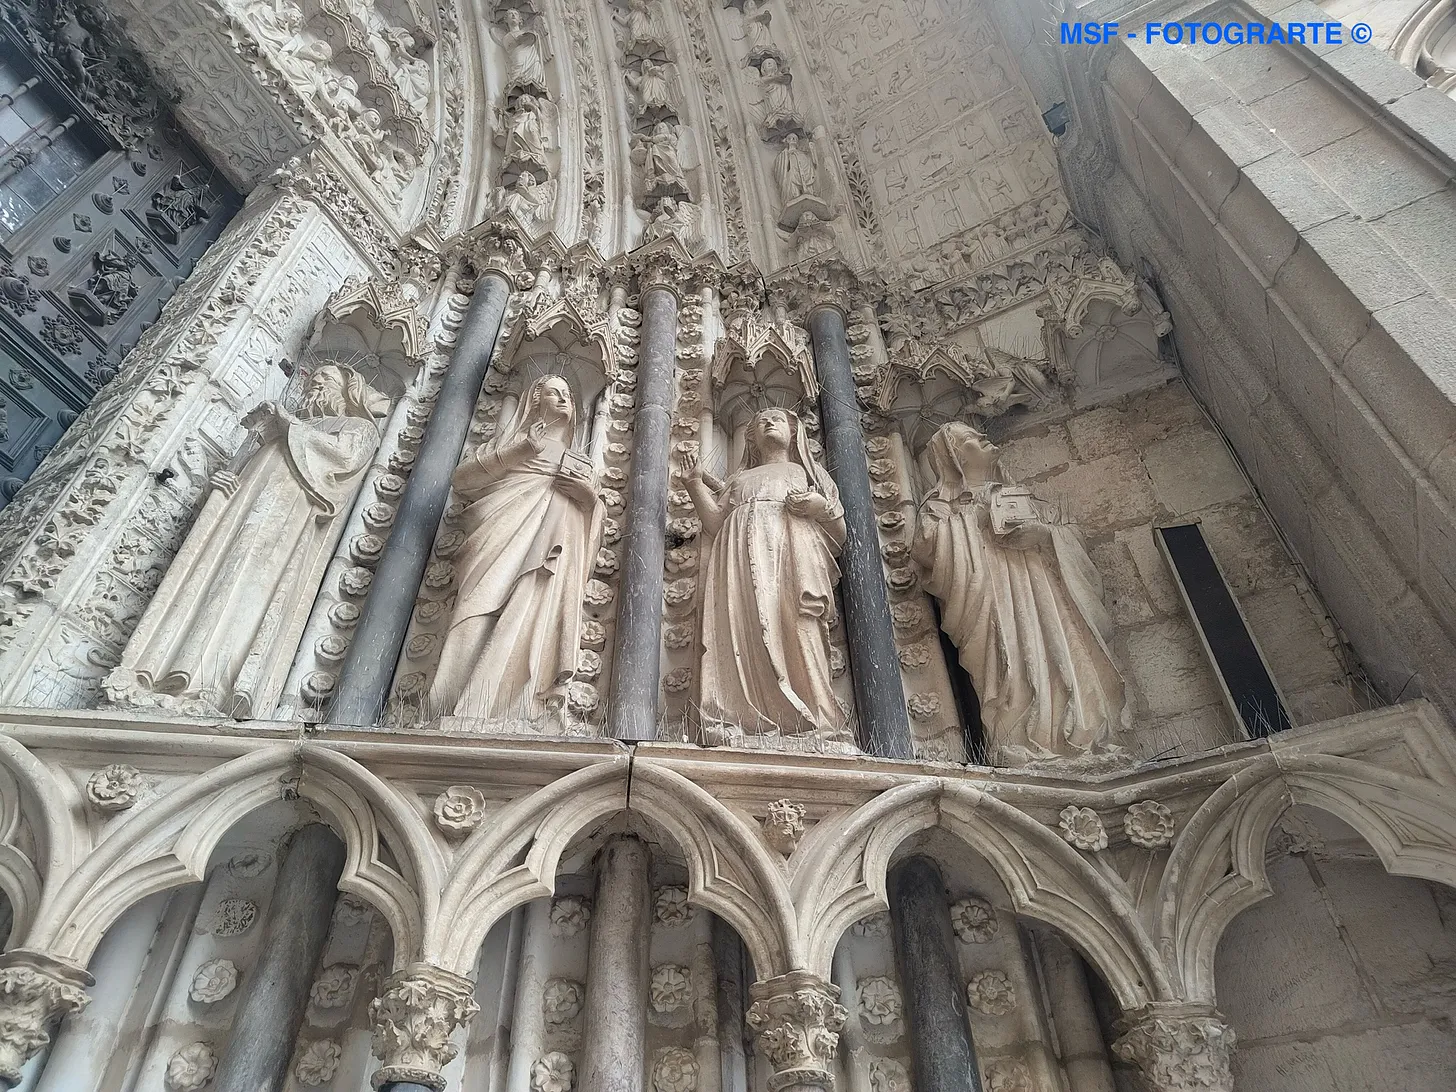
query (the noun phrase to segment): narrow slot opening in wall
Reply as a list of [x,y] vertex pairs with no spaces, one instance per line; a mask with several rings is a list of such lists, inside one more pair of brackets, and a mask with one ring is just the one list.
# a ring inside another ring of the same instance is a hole
[[956,709],[957,721],[962,727],[966,764],[984,766],[990,765],[977,693],[972,678],[960,662],[959,651],[942,626],[939,603],[931,597],[930,602],[943,656],[947,665],[950,686]]
[[1171,567],[1180,592],[1229,705],[1251,737],[1259,738],[1293,727],[1288,712],[1262,654],[1197,522],[1156,528],[1157,537]]

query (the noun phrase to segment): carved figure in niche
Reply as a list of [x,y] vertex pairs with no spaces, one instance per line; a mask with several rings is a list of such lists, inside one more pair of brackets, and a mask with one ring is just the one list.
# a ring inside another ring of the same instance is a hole
[[151,208],[146,215],[149,224],[167,243],[176,243],[182,233],[189,228],[206,220],[209,214],[208,210],[202,199],[206,186],[190,184],[184,175],[173,175],[166,185],[152,196]]
[[523,225],[534,227],[549,219],[556,195],[557,185],[555,179],[539,184],[531,172],[522,172],[516,178],[513,186],[499,188],[496,193],[496,208],[513,212]]
[[623,20],[627,33],[629,44],[644,43],[666,44],[668,37],[658,9],[654,0],[628,0],[626,13]]
[[479,446],[454,474],[454,491],[468,503],[460,523],[467,536],[455,557],[460,588],[430,696],[431,707],[440,714],[538,721],[561,710],[578,663],[582,597],[596,558],[605,512],[595,490],[595,474],[587,457],[572,448],[577,413],[570,386],[560,375],[547,375],[529,384],[513,417],[492,442]]
[[647,114],[651,111],[670,111],[671,107],[667,65],[644,58],[640,72],[626,71],[625,76],[626,82],[633,89],[637,103],[637,113],[639,117]]
[[811,142],[802,147],[798,133],[787,133],[774,160],[774,175],[781,202],[779,225],[787,230],[797,227],[804,215],[811,212],[821,221],[831,218],[829,207],[820,193],[819,166]]
[[649,198],[668,196],[686,197],[689,193],[679,154],[678,132],[675,126],[664,120],[654,124],[651,134],[634,136],[631,158],[642,168],[644,193]]
[[771,39],[770,25],[772,16],[769,6],[768,0],[744,0],[742,10],[744,37],[748,46],[750,63],[759,60],[768,53],[778,53]]
[[546,151],[549,145],[548,134],[555,118],[555,110],[550,101],[525,92],[518,97],[509,109],[498,109],[496,142],[503,147],[503,166],[507,171],[514,165],[524,164],[544,171],[546,164]]
[[394,78],[396,87],[402,97],[417,114],[423,115],[427,108],[431,89],[431,76],[429,63],[413,54],[414,38],[407,32],[394,27],[397,47]]
[[92,255],[96,270],[82,286],[74,286],[68,290],[69,297],[84,317],[97,324],[113,324],[123,316],[137,297],[139,289],[131,273],[139,260],[134,256],[119,252],[109,243],[105,248]]
[[235,470],[219,471],[212,479],[214,489],[106,685],[111,700],[129,704],[155,704],[242,717],[254,714],[281,689],[334,542],[334,524],[347,507],[380,439],[376,419],[388,411],[390,401],[350,368],[325,364],[310,376],[301,409],[295,415],[273,401],[256,406],[241,421],[260,446]]
[[503,12],[502,25],[491,27],[491,34],[506,52],[507,66],[505,87],[508,98],[515,91],[535,91],[544,95],[547,90],[545,71],[546,53],[542,37],[536,29],[526,25],[519,10],[510,7]]
[[792,240],[796,261],[804,261],[832,250],[838,244],[832,226],[822,221],[813,211],[805,211],[798,225],[793,231]]
[[701,210],[691,201],[680,201],[671,196],[663,196],[656,212],[644,231],[644,243],[670,236],[676,237],[691,254],[697,255],[705,244]]
[[812,459],[800,418],[786,409],[761,410],[748,424],[742,463],[725,484],[704,473],[694,457],[684,458],[684,479],[703,526],[702,572],[703,576],[701,707],[705,741],[731,738],[738,733],[808,737],[848,744],[844,714],[833,692],[828,635],[835,616],[836,559],[845,541],[846,528],[836,486],[827,471]]
[[765,130],[792,129],[800,128],[802,124],[794,101],[792,89],[792,76],[774,55],[764,56],[759,67],[759,76],[764,89],[764,95],[760,102],[762,113],[761,123]]
[[290,0],[258,0],[243,9],[259,43],[280,54],[287,49],[301,30],[303,21],[302,10]]
[[999,450],[969,424],[953,422],[936,431],[926,452],[936,483],[921,507],[914,553],[926,576],[926,587],[942,603],[942,625],[959,650],[961,663],[971,675],[981,702],[981,716],[997,762],[1018,763],[1054,757],[1080,757],[1111,750],[1110,737],[1126,721],[1123,681],[1108,649],[1113,625],[1102,601],[1102,582],[1079,534],[1028,491],[1011,486],[998,475]]
[[281,49],[276,56],[278,66],[295,90],[306,97],[311,94],[327,99],[326,87],[330,77],[333,54],[332,47],[323,41],[311,39],[300,33]]

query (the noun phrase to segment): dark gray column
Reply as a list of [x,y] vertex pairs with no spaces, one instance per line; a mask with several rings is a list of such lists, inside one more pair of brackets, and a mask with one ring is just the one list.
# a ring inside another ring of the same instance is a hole
[[457,467],[505,313],[511,287],[503,275],[491,271],[477,280],[473,300],[459,329],[451,364],[444,378],[396,516],[348,650],[327,719],[330,724],[371,726],[379,722],[437,529],[447,503],[453,473]]
[[650,896],[649,876],[650,854],[647,845],[635,836],[619,835],[610,839],[598,856],[596,896],[591,924],[590,945],[583,1011],[584,1036],[577,1088],[594,1092],[645,1092],[644,1066],[649,974]]
[[280,868],[258,951],[257,963],[242,985],[243,994],[217,1072],[213,1092],[280,1092],[286,1085],[289,1065],[305,1015],[315,971],[327,939],[345,857],[345,844],[326,826],[312,823],[295,833]]
[[1046,930],[1038,930],[1035,937],[1062,1064],[1074,1092],[1117,1092],[1105,1041],[1102,1035],[1082,959],[1056,935]]
[[953,927],[943,881],[936,863],[924,856],[908,858],[892,869],[889,878],[889,900],[898,963],[904,997],[912,1063],[917,1088],[981,1092],[982,1087],[967,1018],[967,1005],[954,945]]
[[874,505],[843,314],[833,306],[819,306],[810,313],[809,323],[816,369],[821,389],[820,404],[828,463],[845,510],[847,540],[840,561],[845,618],[862,745],[868,753],[882,758],[913,759],[914,752],[881,558]]
[[746,954],[741,939],[735,930],[715,914],[712,921],[712,947],[716,981],[718,1035],[722,1092],[748,1092],[748,1068],[746,1050],[745,998],[747,993],[746,983],[749,977],[745,971]]
[[646,741],[656,739],[670,446],[671,410],[675,367],[678,299],[670,289],[656,285],[643,290],[637,390],[639,400],[635,419],[632,465],[621,555],[623,559],[613,657],[612,682],[608,708],[608,732],[614,739]]

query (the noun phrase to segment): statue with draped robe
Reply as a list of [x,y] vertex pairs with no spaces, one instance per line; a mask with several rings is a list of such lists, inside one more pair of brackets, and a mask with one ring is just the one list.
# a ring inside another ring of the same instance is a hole
[[761,411],[748,423],[743,461],[724,484],[703,472],[694,458],[686,461],[684,479],[703,525],[702,566],[702,658],[700,707],[704,742],[726,742],[740,735],[811,738],[835,744],[850,744],[845,713],[832,689],[829,632],[836,616],[835,587],[840,573],[836,560],[847,536],[843,510],[831,475],[811,457],[799,417],[790,411],[778,408]]
[[583,597],[598,551],[606,511],[596,492],[596,477],[588,458],[573,448],[577,416],[572,391],[564,377],[548,374],[527,387],[510,421],[491,442],[478,446],[454,473],[455,494],[467,503],[460,525],[467,535],[455,558],[459,589],[428,706],[437,714],[485,719],[536,722],[562,716],[567,687],[575,675],[579,655]]
[[928,444],[927,457],[936,482],[921,506],[914,550],[930,592],[941,602],[941,622],[974,682],[993,763],[1018,764],[1056,758],[1083,758],[1115,750],[1111,737],[1126,721],[1123,681],[1110,653],[1112,622],[1102,600],[1102,581],[1077,530],[1063,521],[1051,506],[998,476],[999,450],[970,425],[955,421],[940,428]]
[[242,419],[250,434],[244,449],[258,445],[237,468],[213,474],[213,490],[106,684],[109,699],[120,704],[156,705],[182,712],[244,717],[265,715],[280,693],[338,534],[338,521],[345,516],[381,437],[375,420],[387,413],[390,401],[350,368],[329,364],[310,374],[301,408],[294,414],[275,402],[263,402]]

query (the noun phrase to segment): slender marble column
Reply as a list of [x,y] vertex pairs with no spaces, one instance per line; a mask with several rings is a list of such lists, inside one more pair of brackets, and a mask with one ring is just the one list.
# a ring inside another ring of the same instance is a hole
[[938,866],[931,859],[919,855],[902,861],[890,872],[890,906],[897,958],[905,999],[908,1035],[917,1088],[981,1092],[982,1087],[967,1018],[967,1006],[955,952],[952,923],[944,885]]
[[629,500],[620,553],[623,559],[608,717],[609,735],[621,740],[648,741],[656,739],[670,446],[671,411],[676,348],[678,298],[669,288],[654,285],[643,291],[637,391],[639,400],[635,421]]
[[748,1092],[748,1069],[745,1045],[744,1001],[746,990],[745,983],[744,950],[741,939],[733,928],[714,914],[712,920],[712,943],[717,989],[718,1038],[720,1046],[721,1074],[720,1079],[722,1092]]
[[1108,1057],[1108,1051],[1100,1029],[1081,958],[1058,937],[1039,930],[1036,940],[1062,1064],[1073,1092],[1117,1092]]
[[215,1078],[214,1092],[281,1092],[287,1081],[289,1063],[304,1019],[315,971],[327,939],[345,857],[345,845],[327,826],[312,823],[295,833],[281,865],[254,967],[242,985],[243,992]]
[[871,754],[883,758],[912,759],[914,751],[893,632],[868,469],[843,315],[837,307],[822,305],[810,312],[809,323],[816,369],[821,389],[820,402],[828,461],[844,507],[848,535],[840,560],[844,608],[862,745]]
[[628,834],[613,837],[598,855],[598,875],[583,1008],[584,1038],[577,1087],[594,1092],[645,1092],[645,1046],[649,975],[648,942],[650,921],[649,852],[646,843]]
[[439,524],[501,326],[510,293],[509,283],[501,273],[487,272],[477,281],[472,302],[459,329],[451,364],[445,376],[367,598],[354,631],[328,715],[330,724],[375,726],[382,711]]

